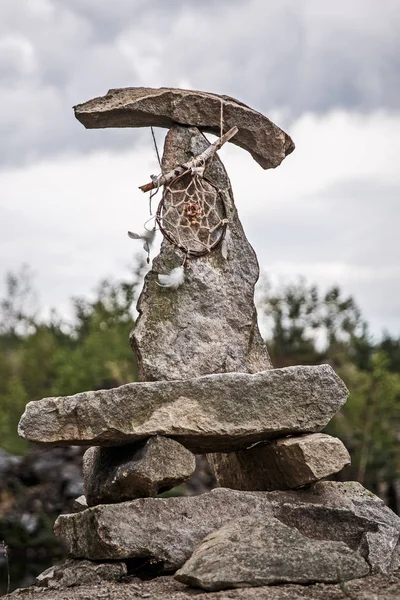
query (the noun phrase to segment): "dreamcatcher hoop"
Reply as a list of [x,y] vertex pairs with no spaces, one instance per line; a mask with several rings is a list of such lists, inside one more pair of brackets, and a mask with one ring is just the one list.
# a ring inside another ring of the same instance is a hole
[[198,257],[206,255],[216,248],[224,239],[228,224],[227,211],[224,198],[220,191],[209,179],[204,176],[204,166],[192,168],[179,175],[164,187],[163,193],[157,209],[156,221],[160,230],[165,238],[172,244],[178,248],[188,257]]
[[[230,235],[228,215],[230,211],[225,192],[217,187],[205,174],[206,166],[210,164],[218,150],[238,132],[236,125],[223,135],[223,106],[221,102],[221,136],[217,141],[210,145],[199,155],[165,173],[158,175],[151,175],[151,182],[139,187],[143,192],[150,192],[150,215],[151,213],[151,200],[161,187],[165,187],[154,218],[165,239],[185,254],[184,262],[167,274],[158,274],[158,284],[162,287],[177,288],[185,281],[184,272],[189,263],[188,259],[192,257],[200,257],[208,254],[220,245],[223,258],[227,260]],[[145,241],[144,247],[148,253],[147,261],[149,262],[150,245],[148,241],[148,236],[154,239],[156,227],[143,235],[127,232],[133,239],[141,239]]]

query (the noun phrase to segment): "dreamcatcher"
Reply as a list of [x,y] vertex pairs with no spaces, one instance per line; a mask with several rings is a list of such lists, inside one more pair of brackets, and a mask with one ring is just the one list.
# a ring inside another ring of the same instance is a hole
[[[158,176],[151,176],[152,182],[140,187],[143,192],[151,191],[150,202],[160,188],[164,188],[155,216],[156,224],[165,238],[183,253],[183,260],[181,265],[175,268],[168,274],[158,276],[160,286],[177,288],[184,280],[184,271],[189,263],[189,259],[206,255],[222,244],[222,255],[227,259],[227,243],[229,235],[228,222],[228,213],[224,195],[207,177],[205,171],[218,149],[238,132],[237,126],[233,128],[208,147],[204,152],[169,172]],[[156,227],[142,235],[127,232],[133,239],[142,239],[149,258],[150,247],[155,235]]]

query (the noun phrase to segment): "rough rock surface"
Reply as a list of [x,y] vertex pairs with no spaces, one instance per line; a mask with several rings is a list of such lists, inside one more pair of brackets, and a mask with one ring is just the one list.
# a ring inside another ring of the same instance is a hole
[[[158,273],[169,273],[171,269],[182,264],[183,255],[168,242],[163,241],[159,256],[154,259],[151,271],[147,274],[137,307],[139,315],[131,335],[131,342],[138,361],[139,379],[143,381],[189,379],[207,374],[238,371],[254,373],[266,370],[272,366],[264,343],[259,332],[254,301],[254,288],[259,276],[259,267],[256,256],[244,233],[234,204],[230,182],[222,163],[217,155],[207,170],[207,177],[224,195],[228,211],[230,235],[227,260],[223,258],[220,246],[206,256],[192,260],[189,268],[185,270],[185,282],[177,289],[162,288],[157,283]],[[205,150],[209,144],[196,128],[172,127],[166,138],[163,159],[163,171],[168,170]]]
[[176,579],[191,586],[213,591],[231,588],[254,587],[274,584],[289,583],[308,584],[318,582],[330,583],[364,576],[370,573],[369,564],[355,551],[350,549],[344,542],[315,540],[300,533],[296,528],[287,526],[274,517],[259,517],[249,516],[234,520],[208,535],[196,549],[190,558],[175,575]]
[[[139,315],[131,335],[131,344],[137,358],[139,369],[139,379],[143,381],[158,380],[189,379],[210,373],[237,371],[255,373],[273,368],[268,353],[259,331],[254,300],[254,286],[259,276],[259,267],[256,256],[244,233],[233,198],[232,190],[228,175],[219,157],[215,156],[207,171],[207,177],[223,193],[228,210],[230,237],[228,244],[227,260],[223,258],[220,248],[216,248],[212,253],[192,261],[190,269],[186,270],[185,283],[175,291],[161,288],[157,285],[157,273],[167,273],[182,262],[182,256],[166,240],[162,244],[159,256],[154,260],[152,269],[147,275],[137,308]],[[162,163],[164,172],[203,152],[209,144],[198,129],[173,126],[166,137]],[[213,454],[214,466],[218,463],[218,456]]]
[[208,459],[218,483],[222,487],[251,491],[262,490],[279,490],[294,489],[312,483],[339,471],[351,461],[348,451],[339,439],[320,433],[281,439],[268,444],[260,444],[248,450],[227,454],[220,454],[214,465],[213,454],[208,454]]
[[169,128],[176,124],[195,126],[202,130],[220,136],[221,102],[223,104],[224,132],[236,125],[240,129],[231,142],[250,152],[254,159],[265,169],[277,167],[286,156],[294,150],[294,144],[290,137],[266,117],[237,100],[233,98],[205,92],[168,88],[124,88],[120,89],[112,89],[103,97],[96,98],[74,107],[76,118],[87,128],[128,127],[140,127],[155,126]]
[[104,503],[120,502],[142,497],[154,496],[161,491],[165,491],[187,480],[193,474],[196,464],[194,455],[182,445],[172,439],[156,436],[139,445],[107,448],[92,447],[87,450],[83,458],[84,491],[88,506]]
[[272,515],[288,526],[297,528],[301,533],[313,539],[343,542],[366,559],[373,571],[389,572],[399,567],[400,551],[399,547],[400,519],[378,498],[356,483],[319,482],[310,488],[296,491],[244,492],[220,488],[196,497],[154,498],[140,499],[118,504],[102,505],[88,509],[76,514],[62,515],[56,520],[55,533],[65,541],[71,557],[95,560],[119,560],[138,557],[147,558],[153,563],[158,563],[161,569],[172,571],[182,566],[205,536],[234,519],[250,515],[266,517]]
[[184,381],[171,381],[132,383],[109,390],[85,392],[62,398],[49,398],[28,403],[19,425],[19,435],[33,442],[56,444],[109,445],[120,445],[142,440],[155,435],[172,437],[196,453],[226,451],[241,449],[254,442],[276,438],[283,435],[319,431],[325,426],[346,400],[348,392],[343,382],[328,365],[278,368],[254,374],[238,373],[216,374]]
[[400,596],[400,571],[390,575],[377,574],[336,584],[327,584],[319,583],[306,586],[294,584],[288,584],[228,590],[217,592],[207,592],[200,590],[194,590],[179,582],[170,576],[161,576],[145,580],[129,575],[121,583],[111,582],[106,582],[96,585],[82,585],[61,589],[54,589],[33,587],[17,590],[10,595],[4,596],[5,600],[125,600],[137,600],[141,598],[148,598],[152,600],[192,600],[201,598],[205,600],[342,600],[348,598],[356,600],[398,600]]
[[35,583],[40,587],[59,588],[67,588],[79,585],[96,585],[104,581],[117,581],[127,575],[127,568],[125,563],[116,561],[107,563],[100,563],[84,560],[77,560],[69,559],[61,565],[57,565],[49,568],[38,576]]

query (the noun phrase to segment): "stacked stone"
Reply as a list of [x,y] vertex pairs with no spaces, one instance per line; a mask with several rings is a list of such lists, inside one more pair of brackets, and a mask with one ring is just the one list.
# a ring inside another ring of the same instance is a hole
[[[162,572],[174,572],[179,581],[208,590],[288,582],[296,583],[331,582],[363,576],[375,571],[389,572],[400,565],[400,520],[384,504],[356,483],[317,482],[349,463],[349,455],[340,440],[319,432],[347,399],[347,388],[329,365],[312,367],[291,367],[252,374],[238,373],[216,374],[183,381],[143,382],[128,384],[112,390],[100,390],[63,398],[49,398],[29,403],[20,422],[19,432],[25,439],[44,444],[70,445],[97,443],[84,454],[84,483],[86,499],[80,512],[58,517],[54,532],[68,544],[69,557],[83,561],[69,564],[57,575],[59,582],[78,577],[86,578],[90,562],[119,561],[115,568],[94,566],[90,576],[120,577],[127,569],[121,561],[141,559],[154,565]],[[221,487],[196,497],[153,497],[189,478],[195,469],[195,453],[207,453]],[[41,578],[48,585],[49,573]]]
[[308,485],[339,471],[350,462],[349,454],[340,440],[320,432],[344,403],[348,394],[346,387],[329,365],[292,367],[269,370],[257,374],[231,373],[210,375],[188,380],[134,383],[110,390],[87,392],[64,398],[49,398],[29,403],[19,425],[19,432],[22,437],[36,443],[58,445],[81,445],[98,444],[86,451],[83,462],[85,495],[88,506],[154,496],[184,482],[193,474],[195,467],[195,454],[206,453],[219,485],[239,490],[262,491],[295,489]]
[[[230,202],[228,255],[217,249],[209,255],[193,260],[180,289],[165,289],[157,285],[157,273],[166,273],[182,261],[180,252],[165,241],[148,275],[138,304],[139,315],[131,339],[139,364],[140,381],[113,389],[87,392],[64,398],[49,398],[29,403],[18,427],[21,437],[40,444],[92,446],[84,456],[84,482],[87,508],[75,514],[59,516],[54,532],[66,541],[70,557],[87,561],[142,559],[188,584],[210,590],[281,583],[333,582],[359,577],[375,571],[390,572],[400,566],[400,520],[377,498],[358,484],[319,481],[341,470],[351,459],[340,441],[321,432],[347,399],[347,388],[329,365],[273,368],[258,329],[253,290],[258,277],[258,261],[244,234],[234,203],[229,179],[220,160],[215,157],[206,176]],[[218,133],[222,102],[226,130],[237,124],[240,136],[232,141],[249,150],[263,167],[277,166],[295,146],[288,136],[263,116],[228,97],[178,90],[111,90],[106,96],[76,107],[76,116],[88,127],[170,125],[163,158],[163,173],[206,150],[208,143],[197,128]],[[194,454],[207,454],[220,488],[199,496],[162,498],[153,496],[186,480],[194,472]]]

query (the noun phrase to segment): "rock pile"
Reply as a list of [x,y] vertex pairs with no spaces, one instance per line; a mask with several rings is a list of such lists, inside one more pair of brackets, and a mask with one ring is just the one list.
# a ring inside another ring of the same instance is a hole
[[[343,442],[320,432],[346,401],[348,389],[329,365],[273,369],[258,329],[253,290],[258,277],[257,259],[245,236],[234,205],[229,179],[219,158],[214,158],[206,175],[216,189],[230,199],[228,219],[230,235],[223,253],[220,248],[191,262],[181,288],[170,289],[157,286],[157,274],[168,272],[182,262],[181,251],[165,240],[147,278],[138,305],[139,316],[130,339],[139,361],[140,381],[111,390],[90,391],[64,398],[49,398],[29,403],[19,425],[20,436],[37,443],[55,445],[92,445],[84,455],[84,500],[80,499],[81,512],[58,517],[54,532],[67,543],[70,558],[88,561],[139,561],[156,566],[159,573],[174,573],[179,581],[208,590],[291,583],[336,582],[378,572],[389,573],[400,566],[400,519],[377,498],[357,483],[335,483],[321,480],[341,470],[351,460]],[[250,150],[264,166],[276,166],[293,147],[290,138],[268,121],[263,128],[261,116],[230,98],[167,89],[157,93],[144,89],[113,92],[75,108],[77,116],[87,127],[172,125],[164,146],[163,173],[203,152],[209,144],[198,129],[213,130],[219,122],[219,106],[224,105],[227,117],[243,131],[236,143]],[[195,469],[194,453],[207,453],[220,488],[194,497],[156,497],[189,478]],[[258,148],[249,132],[255,130],[264,143]],[[179,113],[179,122],[192,127],[172,124]]]

